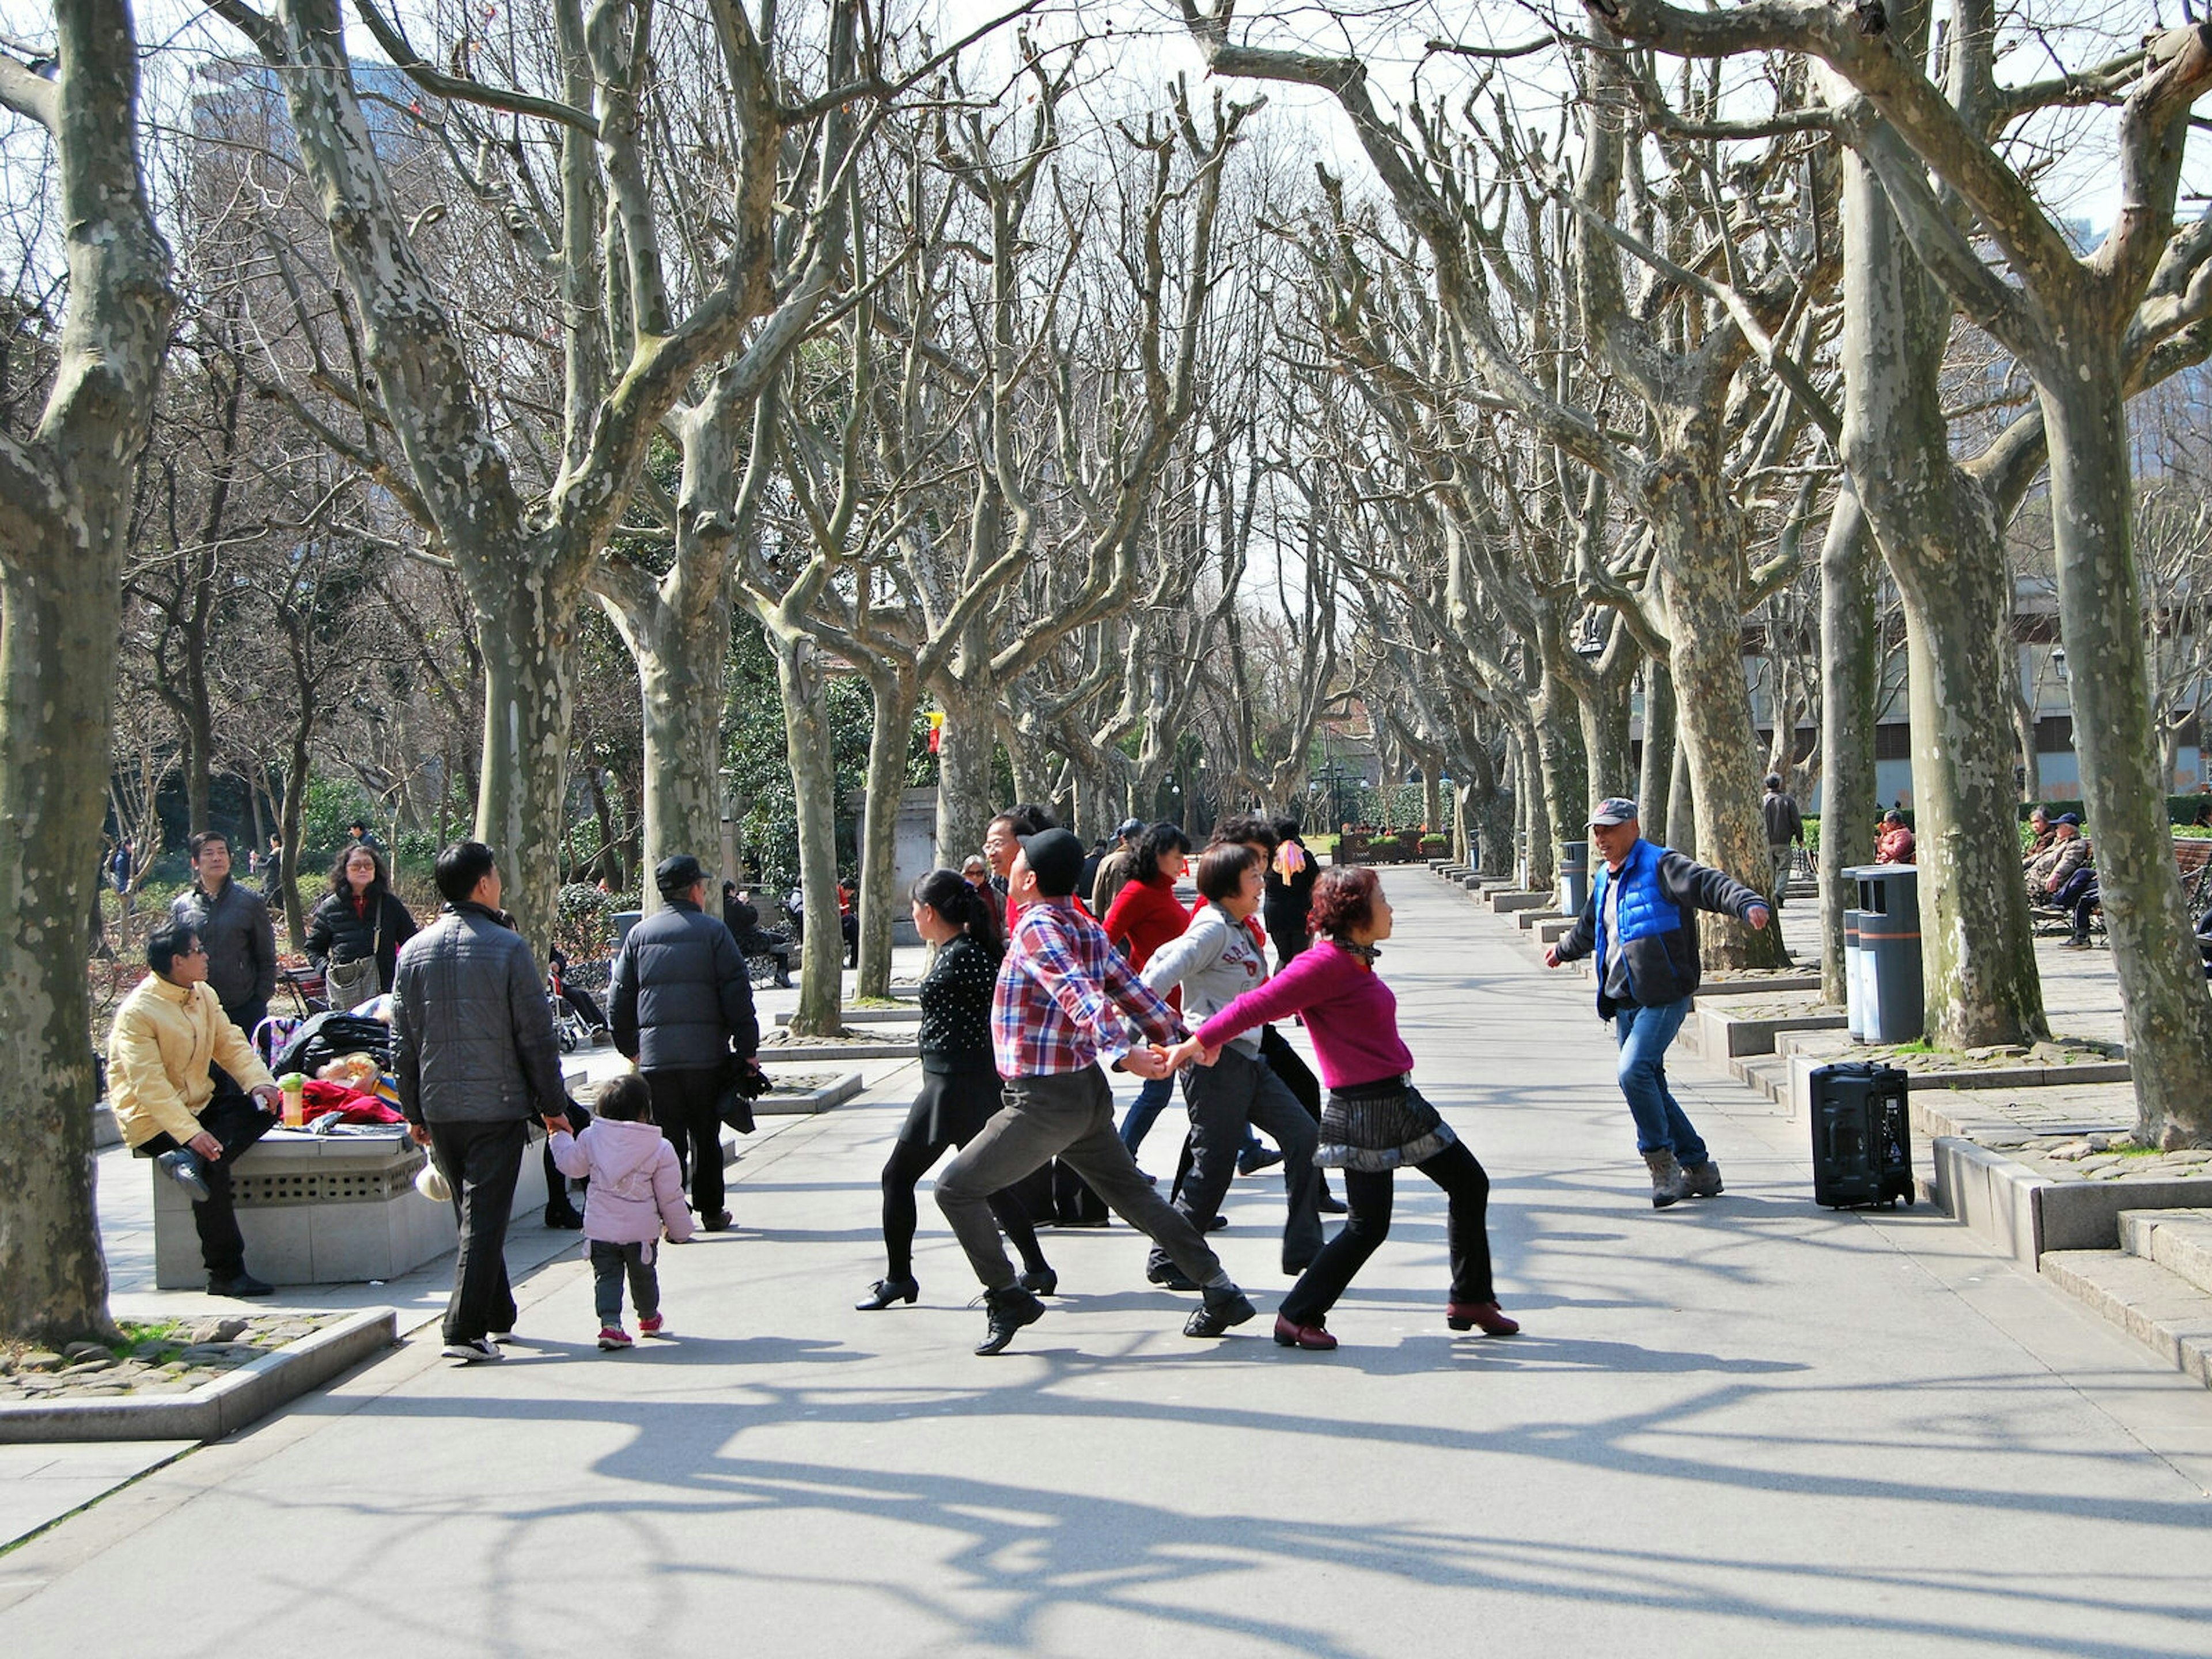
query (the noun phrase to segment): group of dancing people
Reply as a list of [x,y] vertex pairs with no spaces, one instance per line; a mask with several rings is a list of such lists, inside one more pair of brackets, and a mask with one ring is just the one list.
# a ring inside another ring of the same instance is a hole
[[[1255,1127],[1280,1146],[1286,1206],[1281,1267],[1297,1281],[1276,1313],[1273,1340],[1288,1349],[1333,1350],[1330,1311],[1389,1232],[1396,1170],[1413,1167],[1447,1193],[1450,1279],[1444,1315],[1450,1329],[1509,1336],[1520,1328],[1498,1304],[1486,1228],[1489,1181],[1479,1161],[1413,1084],[1413,1059],[1398,1032],[1395,998],[1375,969],[1393,913],[1371,869],[1339,866],[1314,879],[1305,920],[1313,941],[1270,975],[1261,914],[1280,837],[1263,817],[1224,820],[1192,870],[1199,899],[1176,932],[1125,956],[1112,934],[1126,911],[1120,895],[1103,925],[1078,898],[1086,854],[1078,838],[1032,808],[994,818],[984,844],[1006,892],[943,869],[924,875],[912,890],[915,925],[935,957],[921,986],[922,1086],[882,1173],[886,1272],[856,1304],[866,1311],[915,1302],[915,1183],[951,1149],[957,1152],[936,1179],[936,1200],[982,1285],[987,1328],[975,1352],[996,1355],[1041,1316],[1059,1284],[1018,1188],[1056,1160],[1153,1243],[1146,1273],[1152,1283],[1199,1296],[1183,1334],[1208,1340],[1251,1319],[1257,1311],[1205,1240]],[[1115,1124],[1109,1068],[1158,1085],[1180,1078],[1191,1123],[1181,1175],[1164,1198]],[[1341,1170],[1346,1222],[1324,1238],[1322,1169]],[[1307,1027],[1328,1096],[1273,1024],[1297,1016]],[[1157,855],[1139,872],[1158,883]]]

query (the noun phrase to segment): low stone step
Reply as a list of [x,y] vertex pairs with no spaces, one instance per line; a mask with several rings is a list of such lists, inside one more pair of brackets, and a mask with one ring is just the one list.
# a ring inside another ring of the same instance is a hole
[[2122,1249],[2131,1255],[2154,1262],[2208,1294],[2212,1296],[2212,1208],[2129,1210],[2118,1217]]
[[1547,908],[1553,902],[1551,892],[1537,892],[1508,890],[1491,892],[1486,896],[1486,901],[1493,912],[1501,915]]
[[[840,1022],[846,1026],[893,1024],[915,1024],[921,1018],[918,1001],[893,1007],[876,1006],[842,1007],[840,1012]],[[796,1018],[795,1011],[780,1015],[777,1024],[787,1029]]]
[[2169,1364],[2208,1388],[2212,1388],[2212,1294],[2158,1264],[2120,1250],[2062,1250],[2044,1253],[2039,1266],[2045,1277],[2145,1345]]
[[1783,1103],[1788,1096],[1789,1068],[1787,1060],[1770,1054],[1729,1057],[1727,1062],[1728,1071],[1741,1081],[1777,1104]]

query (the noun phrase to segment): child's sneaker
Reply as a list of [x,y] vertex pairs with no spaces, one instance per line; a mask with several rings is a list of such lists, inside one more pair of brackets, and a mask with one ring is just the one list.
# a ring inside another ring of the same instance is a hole
[[603,1351],[625,1350],[634,1346],[633,1340],[625,1330],[617,1326],[602,1328],[598,1335],[598,1347]]
[[657,1313],[650,1316],[641,1316],[639,1322],[641,1335],[647,1337],[660,1337],[666,1334],[664,1316]]

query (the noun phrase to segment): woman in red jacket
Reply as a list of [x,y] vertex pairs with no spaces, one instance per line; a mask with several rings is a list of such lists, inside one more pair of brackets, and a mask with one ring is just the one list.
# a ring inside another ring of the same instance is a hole
[[[1190,842],[1178,825],[1163,821],[1142,832],[1133,848],[1129,879],[1120,890],[1102,922],[1109,939],[1139,972],[1158,948],[1183,933],[1191,916],[1175,896],[1174,886],[1187,867]],[[1146,1081],[1126,1117],[1120,1135],[1133,1158],[1150,1127],[1173,1097],[1174,1080],[1172,1075]]]

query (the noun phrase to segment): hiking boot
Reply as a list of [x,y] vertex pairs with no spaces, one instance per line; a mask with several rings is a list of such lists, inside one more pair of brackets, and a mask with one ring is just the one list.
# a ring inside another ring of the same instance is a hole
[[1652,1185],[1652,1205],[1655,1209],[1668,1207],[1688,1195],[1683,1170],[1671,1151],[1663,1149],[1644,1152],[1643,1157],[1650,1172]]
[[1721,1174],[1716,1163],[1707,1160],[1682,1166],[1686,1196],[1692,1198],[1708,1198],[1721,1195],[1724,1189]]
[[973,1351],[979,1356],[994,1355],[1005,1350],[1019,1329],[1039,1320],[1046,1311],[1042,1303],[1030,1292],[1016,1285],[987,1292],[984,1297],[988,1316],[986,1337]]

